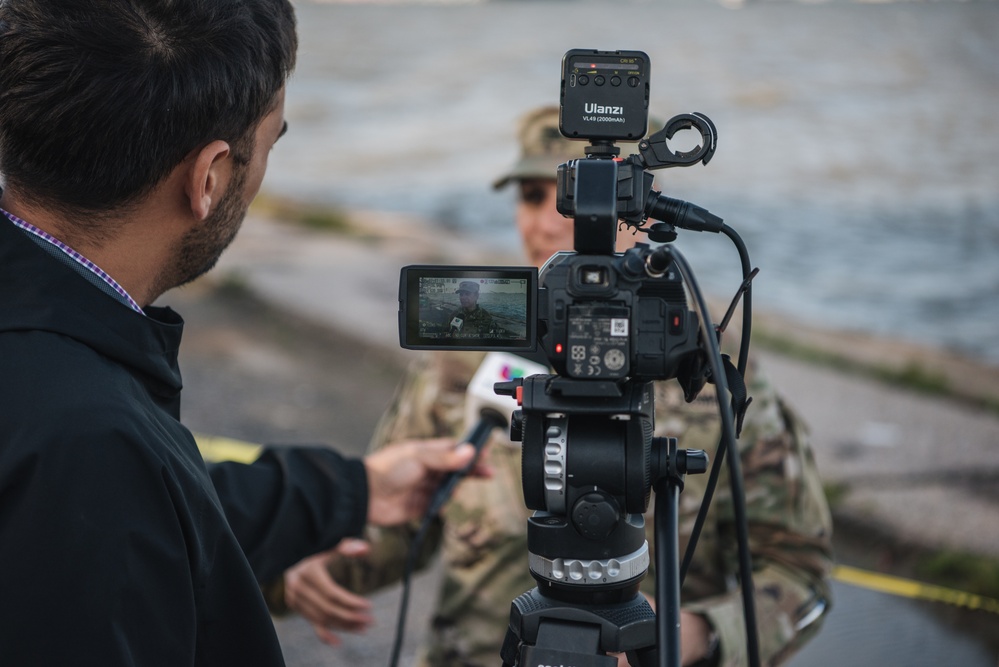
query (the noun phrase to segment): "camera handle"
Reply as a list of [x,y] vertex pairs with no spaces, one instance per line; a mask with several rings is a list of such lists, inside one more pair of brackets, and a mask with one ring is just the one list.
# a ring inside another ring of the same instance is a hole
[[708,468],[708,456],[703,450],[679,450],[676,438],[653,438],[653,469],[658,471],[654,484],[655,490],[656,603],[659,617],[639,592],[629,601],[599,605],[569,604],[545,595],[536,587],[512,601],[510,621],[501,652],[504,667],[571,664],[575,667],[615,667],[617,660],[605,653],[625,652],[632,667],[680,667],[680,589],[678,533],[679,528],[678,505],[686,474],[703,474]]
[[[557,210],[564,215],[574,217],[574,249],[581,254],[613,254],[616,224],[619,219],[640,230],[649,218],[659,221],[645,230],[651,240],[660,243],[669,243],[676,239],[675,228],[718,233],[724,230],[723,220],[702,208],[681,200],[667,197],[652,189],[654,178],[647,170],[708,164],[717,148],[717,131],[713,122],[705,114],[695,112],[674,116],[661,130],[638,142],[639,154],[621,159],[617,157],[620,150],[611,140],[595,139],[585,150],[588,159],[571,161],[559,166],[557,177]],[[689,151],[673,151],[668,144],[678,131],[696,129],[701,134],[701,143]]]
[[[682,114],[671,118],[663,128],[637,144],[646,169],[655,169],[671,167],[685,167],[701,162],[706,166],[714,154],[717,146],[717,130],[713,122],[704,114],[697,112]],[[702,143],[689,151],[672,151],[666,143],[679,131],[694,128],[701,132]]]

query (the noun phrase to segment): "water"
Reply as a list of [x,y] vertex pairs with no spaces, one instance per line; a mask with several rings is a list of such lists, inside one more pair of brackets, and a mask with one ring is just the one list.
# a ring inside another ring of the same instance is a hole
[[[694,202],[723,217],[745,237],[755,265],[761,267],[754,293],[757,305],[821,325],[901,337],[947,348],[999,365],[999,149],[999,3],[792,4],[763,2],[732,11],[712,2],[567,2],[535,0],[464,5],[297,4],[301,42],[299,67],[288,88],[287,115],[292,130],[273,151],[265,191],[365,209],[415,212],[433,221],[437,229],[516,257],[519,245],[512,225],[513,193],[491,191],[490,184],[515,157],[514,126],[517,116],[540,103],[557,103],[561,55],[570,48],[646,50],[652,61],[652,109],[661,118],[692,111],[706,112],[719,128],[718,152],[709,166],[656,172],[663,193]],[[678,242],[706,290],[731,294],[739,282],[735,250],[723,239],[684,232]]]

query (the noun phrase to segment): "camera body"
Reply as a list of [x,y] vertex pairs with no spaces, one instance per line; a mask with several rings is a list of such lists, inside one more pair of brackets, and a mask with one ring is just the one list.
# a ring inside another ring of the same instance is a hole
[[[401,274],[399,320],[401,346],[408,349],[498,350],[529,353],[541,348],[557,375],[575,380],[662,380],[685,376],[699,369],[699,326],[695,311],[688,310],[684,284],[672,264],[651,275],[648,262],[654,251],[642,243],[623,253],[602,254],[556,253],[538,273],[533,267],[486,267],[416,265],[404,267]],[[471,282],[477,284],[478,311],[488,318],[488,326],[471,310],[462,308],[460,290]]]
[[[641,243],[623,253],[615,252],[618,219],[635,220],[645,216],[646,201],[655,201],[658,194],[650,190],[653,178],[638,161],[610,159],[615,155],[614,138],[640,139],[647,131],[648,57],[637,51],[604,52],[578,49],[569,51],[563,59],[563,86],[560,130],[565,136],[590,140],[593,156],[559,165],[557,175],[559,211],[574,218],[574,252],[561,252],[550,258],[538,276],[525,277],[523,268],[409,266],[403,269],[400,285],[400,342],[404,348],[500,350],[534,352],[539,342],[550,364],[560,377],[581,381],[665,380],[680,376],[684,388],[696,386],[696,375],[702,367],[696,314],[688,309],[684,285],[668,258]],[[436,324],[429,309],[435,299],[428,292],[447,282],[447,292],[467,279],[524,284],[517,335],[472,336],[449,325],[453,317]],[[623,96],[622,104],[612,106],[628,109],[621,124],[596,120],[584,111],[594,104],[610,102],[609,93]],[[601,85],[581,79],[598,75],[605,79]],[[623,79],[613,86],[613,77],[632,77]]]
[[649,246],[639,245],[620,255],[584,255],[573,253],[558,253],[542,269],[539,311],[541,342],[549,361],[559,376],[579,380],[619,380],[630,378],[638,381],[661,380],[676,377],[686,366],[685,361],[698,351],[698,322],[695,313],[687,308],[683,283],[672,265],[658,277],[649,276],[645,269]]

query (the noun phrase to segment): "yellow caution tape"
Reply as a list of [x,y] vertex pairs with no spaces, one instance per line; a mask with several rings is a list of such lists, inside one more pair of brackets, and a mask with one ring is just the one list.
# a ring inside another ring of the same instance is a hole
[[966,608],[999,614],[999,600],[939,586],[927,584],[894,576],[871,572],[847,566],[839,565],[834,567],[832,574],[833,578],[841,582],[888,594],[915,599],[934,601]]
[[229,438],[194,434],[197,444],[205,460],[211,462],[232,461],[242,463],[250,463],[256,460],[263,446]]

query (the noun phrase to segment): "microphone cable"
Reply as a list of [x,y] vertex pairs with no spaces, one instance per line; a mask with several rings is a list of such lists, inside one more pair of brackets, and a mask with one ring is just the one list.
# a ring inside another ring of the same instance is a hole
[[509,422],[498,411],[483,408],[479,420],[470,432],[458,442],[472,444],[476,453],[469,465],[460,470],[447,473],[430,502],[427,510],[408,550],[402,580],[402,592],[394,642],[389,667],[397,667],[404,637],[411,585],[411,578],[423,548],[423,544],[430,527],[444,505],[450,498],[457,485],[475,466],[483,448],[493,429],[506,426]]

